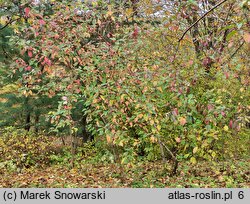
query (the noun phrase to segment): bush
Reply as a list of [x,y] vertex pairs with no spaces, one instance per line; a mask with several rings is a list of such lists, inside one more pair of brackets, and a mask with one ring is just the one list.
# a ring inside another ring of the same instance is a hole
[[20,169],[29,167],[34,166],[41,166],[47,164],[49,164],[50,160],[50,154],[57,154],[60,149],[52,143],[55,138],[39,135],[35,135],[29,132],[19,129],[19,130],[12,127],[9,127],[4,130],[2,135],[0,138],[1,155],[0,162],[7,165],[11,164],[13,166]]

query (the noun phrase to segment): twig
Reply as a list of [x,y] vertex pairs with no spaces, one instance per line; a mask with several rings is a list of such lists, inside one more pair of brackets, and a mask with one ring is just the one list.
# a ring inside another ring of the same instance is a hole
[[189,30],[193,27],[200,21],[205,17],[211,12],[221,5],[228,0],[222,0],[222,1],[218,3],[218,4],[213,7],[208,11],[204,14],[198,19],[190,26],[188,27],[182,35],[180,39],[179,38],[179,43],[182,39],[183,40],[184,37]]
[[10,19],[9,22],[8,22],[2,27],[0,27],[0,30],[2,30],[6,28],[7,26],[20,19],[20,18],[16,19]]
[[[161,141],[159,137],[158,136],[158,140],[159,144],[163,146],[171,156],[174,162],[174,165],[172,171],[170,175],[173,176],[177,173],[178,163],[178,161],[176,157],[170,149]],[[163,158],[163,159],[165,163],[165,158]]]
[[239,46],[229,58],[225,61],[220,64],[220,66],[222,66],[229,62],[237,53],[242,47],[245,43],[244,40]]
[[[177,160],[173,153],[172,152],[164,143],[159,140],[160,144],[166,149],[173,159],[175,162]],[[159,138],[158,137],[158,139],[159,139]]]
[[246,42],[243,41],[240,45],[230,57],[228,60],[228,61],[232,59],[234,57],[244,44]]

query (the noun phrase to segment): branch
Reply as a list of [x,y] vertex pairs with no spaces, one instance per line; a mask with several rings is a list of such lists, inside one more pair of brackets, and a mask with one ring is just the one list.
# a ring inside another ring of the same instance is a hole
[[227,1],[228,0],[222,0],[222,1],[218,3],[218,4],[213,7],[208,11],[204,14],[197,20],[189,27],[188,27],[179,40],[180,43],[181,39],[182,41],[184,37],[189,30],[193,27],[200,21],[204,18],[211,12],[221,5]]
[[20,17],[17,19],[12,19],[8,21],[10,22],[8,22],[2,27],[0,27],[0,31],[6,28],[7,26],[20,19]]
[[244,40],[239,46],[229,58],[225,61],[220,64],[220,66],[222,66],[229,62],[231,59],[232,61],[232,59],[239,51],[243,46],[245,44]]
[[177,159],[169,148],[161,141],[159,137],[158,136],[158,140],[160,144],[164,147],[171,156],[176,163]]
[[245,42],[243,41],[235,51],[230,57],[228,60],[228,61],[232,59],[238,52],[242,47],[243,46]]
[[[163,146],[171,156],[173,160],[174,164],[173,168],[170,174],[170,176],[172,176],[176,175],[178,166],[178,161],[176,157],[170,149],[162,142],[161,141],[158,135],[158,140],[159,144]],[[165,158],[162,159],[165,161]]]

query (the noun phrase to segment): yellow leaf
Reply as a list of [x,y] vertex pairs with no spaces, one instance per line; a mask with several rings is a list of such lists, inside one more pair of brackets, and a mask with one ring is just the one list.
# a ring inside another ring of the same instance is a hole
[[152,143],[156,143],[157,141],[157,137],[156,139],[153,135],[152,137],[151,135],[150,140]]
[[215,158],[216,154],[215,152],[212,152],[212,158]]
[[195,147],[193,150],[193,154],[194,154],[198,151],[198,147]]
[[108,11],[107,14],[107,16],[112,16],[113,12],[112,11]]
[[195,157],[191,157],[190,161],[192,164],[196,164],[197,162],[196,158]]
[[177,105],[179,106],[177,107],[181,107],[182,106],[182,102],[180,100]]
[[124,164],[126,160],[125,156],[121,161],[121,164]]
[[1,25],[5,25],[7,22],[8,21],[6,16],[2,16],[0,19],[0,23]]
[[82,34],[84,35],[83,36],[87,38],[89,38],[91,36],[90,33],[86,32]]
[[94,104],[98,102],[99,101],[95,98],[94,100],[93,98],[92,104]]
[[139,114],[138,117],[139,119],[143,118],[143,114]]
[[112,8],[109,4],[108,8],[108,12],[106,13],[106,17],[111,16],[112,16],[113,13]]
[[121,140],[118,145],[122,147],[124,146],[124,142],[125,141]]
[[164,92],[163,91],[161,87],[157,87],[157,88],[160,92]]
[[28,21],[29,24],[32,24],[33,22],[33,20],[29,18]]
[[228,131],[229,129],[227,125],[224,126],[224,131]]
[[139,141],[135,141],[133,144],[133,146],[137,146],[140,142]]
[[115,101],[114,100],[110,100],[109,102],[109,106],[113,106],[113,105]]
[[128,18],[129,17],[133,14],[133,8],[128,8],[127,10],[126,8],[125,14]]
[[126,95],[124,94],[121,95],[121,100],[123,101]]
[[100,98],[104,101],[105,101],[105,99],[101,94]]
[[98,5],[98,2],[96,1],[92,1],[92,4],[94,7]]
[[29,91],[28,93],[25,89],[23,93],[25,97],[28,97],[29,95]]
[[161,126],[159,125],[157,125],[157,130],[160,131],[161,130]]
[[157,132],[156,128],[152,127],[152,130],[151,130],[153,134],[157,133]]
[[78,169],[74,168],[70,170],[70,173],[74,174],[78,172]]
[[14,33],[16,34],[20,33],[18,29],[14,29]]
[[152,8],[147,8],[146,10],[145,8],[145,13],[148,15],[155,13],[154,12]]
[[154,125],[154,120],[150,120],[150,124],[153,125]]

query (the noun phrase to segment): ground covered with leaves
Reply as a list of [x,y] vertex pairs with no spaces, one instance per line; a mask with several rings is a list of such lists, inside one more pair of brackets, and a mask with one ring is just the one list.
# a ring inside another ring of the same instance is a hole
[[37,168],[35,167],[24,169],[20,172],[14,171],[10,172],[6,169],[1,168],[0,187],[41,187],[45,188],[52,187],[108,187],[173,187],[184,187],[188,188],[197,187],[210,187],[214,188],[223,187],[230,187],[245,188],[250,186],[250,179],[249,162],[241,161],[236,161],[238,162],[211,166],[211,164],[204,162],[195,166],[188,166],[188,164],[181,165],[179,169],[180,173],[178,176],[170,177],[164,169],[160,162],[140,163],[130,169],[122,168],[118,165],[112,164],[82,164],[80,167],[71,169],[64,166],[58,165],[48,166],[44,168]]
[[58,137],[32,136],[25,136],[11,135],[11,137],[2,137],[0,140],[0,187],[41,187],[45,188],[52,187],[145,187],[211,187],[215,188],[220,187],[250,187],[250,181],[249,160],[245,159],[232,159],[225,162],[221,161],[199,161],[194,166],[188,162],[181,162],[179,166],[177,175],[173,176],[169,175],[171,164],[163,164],[162,160],[151,161],[147,161],[141,158],[135,163],[124,165],[117,163],[112,163],[99,154],[93,144],[87,144],[78,148],[75,156],[74,165],[71,164],[72,156],[69,146],[63,145]]

